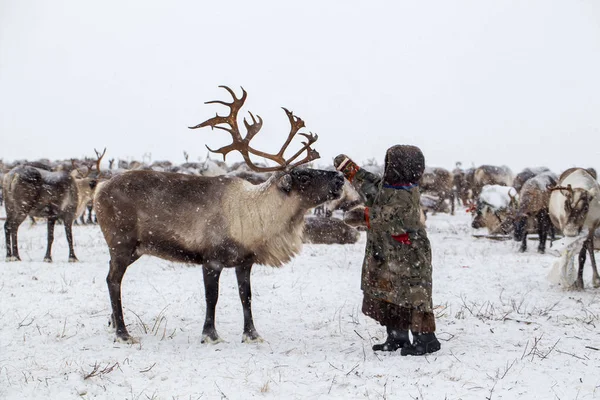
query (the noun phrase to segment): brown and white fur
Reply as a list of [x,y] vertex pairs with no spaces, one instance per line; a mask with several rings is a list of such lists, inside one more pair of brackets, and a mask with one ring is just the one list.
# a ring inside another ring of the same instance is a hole
[[454,182],[452,173],[444,168],[436,168],[426,167],[419,183],[420,192],[434,195],[439,199],[433,210],[433,215],[437,212],[444,212],[447,208],[445,204],[446,199],[449,199],[450,205],[450,212],[453,216],[455,210],[454,199],[455,193],[453,189]]
[[6,261],[20,261],[17,236],[19,226],[28,216],[47,218],[47,250],[43,261],[52,262],[51,252],[54,236],[55,223],[59,219],[63,221],[69,248],[69,262],[77,261],[73,247],[72,228],[78,201],[77,186],[74,178],[66,172],[53,172],[48,168],[42,168],[29,165],[22,165],[14,168],[4,176],[2,184],[5,198],[6,220],[4,227],[6,238]]
[[477,201],[470,209],[473,217],[471,225],[474,229],[487,228],[489,234],[506,234],[512,231],[513,227],[513,223],[518,202],[518,195],[513,187],[497,185],[485,185],[482,189]]
[[80,217],[83,222],[85,212],[90,208],[90,206],[93,202],[93,198],[94,194],[98,181],[99,180],[95,178],[86,177],[84,178],[75,178],[75,184],[76,182],[78,196],[76,212],[76,219]]
[[545,246],[548,233],[550,232],[552,241],[554,238],[554,228],[551,222],[548,209],[550,197],[550,192],[547,187],[556,185],[558,178],[554,173],[547,171],[530,178],[522,185],[519,196],[519,205],[514,224],[514,239],[521,242],[520,252],[525,252],[527,248],[527,226],[529,220],[535,219],[538,232],[539,240],[538,252],[542,254],[545,252]]
[[597,270],[593,247],[594,233],[600,226],[600,186],[588,171],[581,168],[573,168],[566,171],[561,175],[557,187],[552,190],[549,205],[550,216],[554,225],[562,231],[565,236],[574,237],[581,233],[583,229],[588,229],[588,236],[579,253],[579,267],[577,279],[574,286],[578,289],[583,289],[583,267],[586,260],[586,252],[589,252],[593,275],[592,282],[594,287],[600,287],[600,277]]
[[145,254],[175,261],[202,264],[206,299],[206,316],[201,341],[216,342],[220,340],[214,325],[216,303],[218,299],[219,277],[223,268],[235,267],[244,315],[243,341],[261,341],[252,320],[250,273],[254,263],[278,267],[291,260],[301,249],[305,213],[311,208],[340,195],[343,183],[343,176],[336,172],[296,168],[288,172],[275,173],[264,184],[254,185],[238,177],[204,177],[152,171],[132,171],[113,178],[98,187],[95,199],[97,218],[108,245],[111,259],[107,281],[112,307],[112,321],[118,340],[129,342],[133,341],[124,324],[121,300],[121,282],[127,267]]
[[483,165],[475,169],[473,177],[473,191],[472,198],[477,199],[482,189],[485,185],[489,185],[512,186],[514,177],[512,172],[507,166],[501,166]]

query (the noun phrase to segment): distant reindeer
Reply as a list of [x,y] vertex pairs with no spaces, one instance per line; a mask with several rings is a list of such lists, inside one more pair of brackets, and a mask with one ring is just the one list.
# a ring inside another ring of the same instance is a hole
[[593,275],[592,282],[594,287],[600,287],[600,278],[598,274],[594,252],[594,233],[600,226],[600,185],[588,171],[582,168],[571,168],[562,173],[556,186],[548,188],[551,192],[549,204],[550,217],[554,225],[561,230],[566,237],[574,237],[579,235],[584,228],[588,229],[587,237],[579,253],[579,268],[577,278],[574,287],[578,289],[583,289],[583,269],[586,259],[586,252],[589,252]]
[[548,171],[537,175],[528,179],[522,187],[519,196],[519,205],[514,224],[514,239],[521,242],[520,252],[525,252],[527,248],[527,227],[529,219],[535,219],[538,232],[539,241],[538,252],[543,254],[545,251],[545,246],[548,233],[551,233],[551,240],[554,240],[554,228],[550,219],[549,210],[550,193],[547,189],[547,187],[556,185],[558,178],[554,173]]
[[[284,109],[291,126],[287,139],[277,154],[269,154],[254,148],[250,143],[262,126],[262,119],[250,113],[251,121],[243,120],[247,133],[243,137],[236,118],[248,94],[242,89],[241,99],[228,87],[223,86],[233,97],[232,102],[210,101],[226,106],[230,112],[225,116],[217,115],[191,128],[209,127],[228,131],[234,142],[217,150],[208,149],[224,156],[234,150],[240,152],[247,165],[256,172],[274,172],[264,184],[254,185],[240,178],[227,176],[209,177],[150,171],[133,171],[124,173],[106,182],[99,188],[95,198],[99,223],[109,248],[110,268],[107,280],[112,309],[111,324],[115,327],[117,340],[128,342],[133,340],[127,331],[123,316],[121,297],[121,283],[127,267],[145,254],[176,261],[202,264],[206,299],[206,316],[202,334],[202,342],[216,342],[220,340],[215,327],[215,311],[218,298],[220,274],[223,268],[235,268],[244,317],[243,342],[262,341],[254,326],[251,308],[251,270],[254,263],[278,267],[288,261],[301,250],[305,213],[310,209],[341,194],[343,178],[338,172],[296,168],[320,156],[311,146],[317,139],[317,135],[298,133],[305,126],[301,119]],[[307,138],[301,149],[288,158],[283,155],[297,134]],[[251,156],[272,160],[279,165],[273,167],[259,167],[252,161]],[[306,157],[297,160],[306,151]]]
[[464,206],[468,206],[472,199],[473,190],[474,184],[473,180],[475,168],[461,169],[462,163],[458,162],[456,164],[456,168],[452,170],[453,188],[455,195],[455,199]]
[[481,167],[476,168],[473,174],[473,179],[472,196],[474,200],[478,198],[484,185],[496,185],[512,187],[514,178],[511,170],[505,166],[482,165]]
[[421,192],[436,196],[438,199],[438,203],[433,209],[433,213],[443,211],[448,209],[444,205],[447,198],[450,203],[450,211],[451,215],[454,215],[455,208],[454,199],[454,192],[453,187],[454,185],[452,173],[444,168],[434,168],[428,167],[425,170],[419,184]]
[[357,229],[347,224],[339,218],[331,217],[324,217],[310,216],[305,218],[305,226],[303,238],[303,243],[324,244],[352,244],[357,242],[360,238],[360,234]]
[[528,180],[538,175],[549,171],[549,169],[545,167],[538,167],[536,168],[526,168],[515,176],[512,186],[520,193],[523,186]]
[[[73,249],[72,224],[76,217],[78,206],[80,202],[76,179],[66,171],[52,172],[49,168],[39,164],[29,165],[25,164],[15,167],[4,176],[2,184],[5,196],[6,221],[4,226],[6,238],[7,261],[20,261],[17,238],[18,228],[27,216],[47,218],[48,235],[47,240],[47,250],[43,261],[52,262],[51,251],[54,238],[54,227],[58,219],[63,221],[69,249],[69,262],[78,261]],[[95,186],[95,182],[87,184]]]
[[471,206],[468,210],[473,216],[471,225],[473,229],[487,228],[489,234],[507,234],[512,231],[518,202],[518,194],[512,187],[497,185],[485,185],[482,189],[476,203],[471,204]]
[[[102,178],[101,162],[106,152],[106,147],[102,154],[95,149],[96,156],[96,160],[92,161],[90,160],[86,161],[85,170],[78,167],[74,161],[72,161],[73,170],[71,174],[75,179],[78,191],[78,203],[75,223],[79,217],[81,224],[92,224],[93,197],[97,184]],[[87,219],[85,218],[87,210]]]

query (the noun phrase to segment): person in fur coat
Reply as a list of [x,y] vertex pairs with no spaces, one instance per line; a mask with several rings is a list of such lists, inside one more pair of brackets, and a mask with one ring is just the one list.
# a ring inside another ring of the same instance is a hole
[[[420,195],[417,183],[423,174],[425,163],[424,156],[418,147],[406,145],[397,145],[388,149],[385,156],[384,175],[380,177],[361,168],[346,155],[341,154],[335,158],[334,165],[366,198],[366,207],[358,207],[346,212],[345,221],[351,225],[367,225],[367,242],[362,270],[361,287],[363,291],[362,312],[387,327],[387,336],[386,342],[372,346],[374,351],[395,351],[401,348],[401,355],[422,355],[438,351],[442,347],[435,335],[436,327],[432,301],[432,271],[430,243],[420,216]],[[412,343],[409,336],[409,329],[412,334]]]

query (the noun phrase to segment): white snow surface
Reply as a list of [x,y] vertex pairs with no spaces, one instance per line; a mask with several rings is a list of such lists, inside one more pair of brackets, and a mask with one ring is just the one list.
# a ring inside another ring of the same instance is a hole
[[496,209],[508,208],[511,200],[511,196],[518,198],[518,194],[514,188],[510,186],[492,185],[483,186],[480,194],[479,199],[483,201]]
[[433,253],[434,275],[434,300],[441,351],[424,357],[404,357],[397,353],[374,353],[370,346],[385,339],[385,329],[361,313],[360,273],[366,236],[354,245],[305,245],[301,254],[281,269],[257,266],[252,270],[254,323],[266,342],[258,344],[241,344],[242,312],[233,269],[222,273],[216,326],[225,342],[214,345],[200,343],[205,308],[201,268],[144,257],[130,267],[123,281],[123,297],[128,331],[141,340],[137,345],[118,344],[107,325],[110,309],[105,279],[108,268],[107,247],[97,226],[74,226],[75,247],[80,263],[67,263],[67,248],[62,227],[57,225],[52,264],[43,263],[46,237],[45,223],[22,224],[19,234],[22,262],[0,263],[0,399],[251,399],[589,399],[600,398],[600,290],[591,287],[589,263],[584,270],[585,290],[573,292],[551,284],[546,277],[561,251],[556,246],[543,256],[531,250],[518,254],[516,243],[471,238],[470,217],[464,210],[453,217],[446,214],[431,215],[427,222]]

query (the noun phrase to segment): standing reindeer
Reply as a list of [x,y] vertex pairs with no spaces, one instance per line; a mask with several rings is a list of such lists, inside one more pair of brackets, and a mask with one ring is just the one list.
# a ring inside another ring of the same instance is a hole
[[[215,328],[215,311],[218,298],[219,278],[223,268],[235,268],[244,319],[242,342],[254,342],[262,340],[255,328],[251,310],[251,270],[254,263],[278,267],[289,261],[301,248],[305,213],[310,209],[341,194],[343,178],[338,172],[296,168],[320,156],[311,146],[317,139],[317,135],[298,133],[305,126],[302,120],[284,108],[292,128],[278,154],[269,154],[251,147],[250,141],[261,129],[263,119],[250,113],[251,121],[243,120],[247,133],[242,137],[237,120],[238,112],[245,102],[247,94],[242,88],[242,95],[239,99],[230,88],[223,86],[234,97],[231,102],[211,101],[225,106],[230,110],[226,116],[217,115],[190,129],[209,127],[228,131],[234,142],[211,152],[218,153],[224,157],[233,150],[240,152],[247,165],[256,172],[274,172],[265,183],[254,185],[238,177],[221,176],[217,177],[196,176],[153,171],[132,171],[113,178],[99,188],[95,198],[98,221],[109,248],[110,268],[107,279],[112,309],[111,324],[115,327],[117,341],[133,342],[126,328],[123,316],[121,297],[121,282],[128,266],[145,254],[176,261],[202,264],[206,299],[206,315],[202,335],[202,342],[219,342],[220,338]],[[298,152],[286,159],[283,154],[297,134],[304,136],[306,141]],[[274,167],[259,167],[250,159],[251,155],[275,161],[278,165]],[[296,161],[306,150],[306,157]]]
[[496,185],[513,187],[513,172],[506,166],[502,166],[482,165],[474,170],[473,177],[472,198],[477,199],[482,189],[486,185]]
[[419,186],[422,193],[428,193],[437,197],[437,203],[433,208],[433,213],[444,211],[446,199],[449,199],[451,211],[451,215],[454,215],[455,209],[455,194],[453,188],[454,185],[453,176],[451,172],[443,168],[435,168],[427,167],[419,183]]
[[538,175],[549,171],[548,167],[538,167],[534,168],[526,168],[515,176],[512,186],[520,193],[523,186],[528,180]]
[[[69,262],[78,261],[73,249],[72,224],[76,217],[78,207],[85,206],[86,202],[82,200],[80,202],[77,180],[66,171],[53,172],[49,167],[36,163],[31,166],[26,164],[15,167],[4,176],[2,184],[5,197],[6,221],[4,226],[6,238],[7,261],[20,261],[17,238],[18,228],[27,216],[47,218],[47,250],[43,261],[52,262],[51,251],[54,238],[54,228],[57,220],[63,220],[69,251]],[[95,180],[86,181],[89,187],[93,188],[96,184]]]
[[553,173],[548,171],[529,178],[522,186],[519,196],[519,204],[514,223],[514,239],[521,242],[520,252],[525,252],[527,248],[527,230],[528,220],[535,218],[538,232],[539,241],[538,252],[542,254],[545,252],[545,246],[548,233],[550,232],[551,236],[551,242],[554,238],[554,228],[550,219],[549,210],[550,193],[547,189],[547,187],[556,185],[558,177]]
[[589,252],[592,269],[592,283],[594,287],[600,287],[600,278],[598,274],[594,252],[594,233],[600,226],[600,185],[588,171],[582,168],[571,168],[562,173],[559,179],[558,185],[550,188],[551,193],[549,205],[550,217],[555,226],[562,230],[563,234],[568,237],[576,237],[585,227],[588,231],[587,237],[579,253],[579,268],[577,277],[574,287],[578,289],[583,289],[583,269],[586,259],[586,252]]
[[[100,153],[94,149],[96,154],[97,159],[94,161],[86,161],[85,169],[81,168],[78,168],[74,160],[72,160],[73,169],[71,174],[75,179],[78,191],[78,206],[76,212],[75,224],[77,224],[77,218],[79,218],[81,224],[91,224],[95,222],[92,220],[93,200],[93,196],[98,182],[102,179],[101,162],[106,152],[106,147],[102,153]],[[86,222],[85,215],[87,211],[87,220]]]

